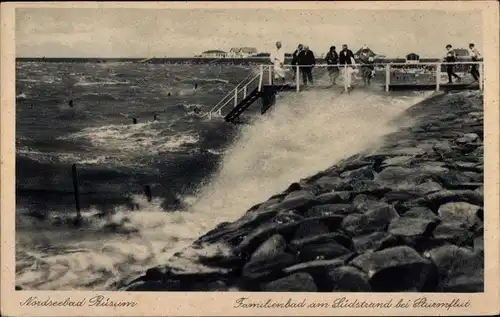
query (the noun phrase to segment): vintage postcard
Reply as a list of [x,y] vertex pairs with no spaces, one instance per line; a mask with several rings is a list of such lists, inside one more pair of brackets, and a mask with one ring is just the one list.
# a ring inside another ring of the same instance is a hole
[[9,2],[1,5],[1,316],[201,316],[300,315],[306,316],[417,315],[491,315],[499,313],[499,5],[497,1],[218,2]]

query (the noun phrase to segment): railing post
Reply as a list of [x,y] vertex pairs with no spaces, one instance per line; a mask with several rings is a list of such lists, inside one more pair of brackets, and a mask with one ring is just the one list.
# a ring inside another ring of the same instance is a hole
[[259,81],[258,90],[260,93],[262,89],[263,77],[263,72],[264,74],[263,66],[265,65],[261,64],[260,66]]
[[441,71],[441,63],[437,63],[436,66],[436,91],[438,92],[440,89]]
[[385,67],[386,76],[385,81],[385,91],[388,92],[389,92],[390,78],[390,64],[386,64]]
[[236,88],[234,90],[234,107],[236,107],[238,103],[238,86],[236,86]]
[[247,85],[245,85],[243,89],[243,99],[245,99],[247,95]]
[[269,66],[269,85],[272,85],[272,66]]
[[299,92],[300,90],[300,68],[298,64],[296,67],[296,91]]
[[484,82],[483,84],[484,76],[484,64],[482,61],[479,65],[480,72],[479,85],[480,90],[483,91],[484,87],[483,88]]
[[348,90],[348,84],[347,77],[348,79],[347,68],[347,64],[344,64],[344,91],[347,92]]

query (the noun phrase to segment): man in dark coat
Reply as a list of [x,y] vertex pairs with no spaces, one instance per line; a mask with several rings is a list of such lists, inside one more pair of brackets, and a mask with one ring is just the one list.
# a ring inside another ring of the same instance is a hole
[[[456,54],[454,50],[452,49],[452,45],[448,44],[446,47],[447,52],[446,53],[444,60],[444,62],[451,63],[456,62]],[[454,72],[454,65],[452,64],[447,64],[446,67],[447,72],[448,76],[448,84],[452,84],[453,83],[452,78],[453,77],[458,80],[462,79]]]
[[351,65],[355,63],[354,55],[351,50],[349,50],[347,45],[343,43],[342,50],[339,54],[339,64],[343,71],[344,75],[344,80],[346,85],[347,91],[348,93],[351,86],[353,69]]
[[298,58],[298,65],[301,66],[300,68],[302,75],[303,83],[306,87],[309,80],[309,83],[313,84],[312,68],[313,68],[316,62],[314,54],[309,48],[306,44],[303,50],[299,53]]
[[296,75],[297,77],[296,70],[297,72],[296,66],[298,63],[298,57],[299,53],[303,50],[303,45],[301,44],[299,44],[297,50],[295,50],[292,56],[291,66],[292,65],[296,67],[292,67],[292,68],[294,75],[293,77],[295,82],[296,79]]

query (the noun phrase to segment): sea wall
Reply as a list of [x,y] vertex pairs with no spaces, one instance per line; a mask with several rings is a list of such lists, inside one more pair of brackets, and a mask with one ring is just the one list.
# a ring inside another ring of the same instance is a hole
[[376,150],[352,156],[315,175],[291,184],[287,189],[252,207],[237,220],[230,223],[222,223],[160,266],[147,269],[145,274],[120,289],[131,291],[250,291],[393,292],[397,291],[420,292],[482,292],[484,256],[483,245],[483,98],[479,91],[442,93],[411,107],[398,120],[410,124],[387,136],[383,146]]

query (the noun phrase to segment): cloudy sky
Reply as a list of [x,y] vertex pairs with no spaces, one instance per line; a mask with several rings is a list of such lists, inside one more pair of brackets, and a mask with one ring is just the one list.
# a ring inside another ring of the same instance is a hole
[[377,53],[393,57],[403,56],[410,52],[420,53],[422,57],[429,56],[435,57],[443,54],[444,46],[449,43],[456,47],[466,47],[469,42],[474,42],[482,51],[482,20],[480,11],[382,10],[295,10],[260,9],[161,9],[77,8],[17,8],[16,13],[16,56],[22,57],[163,57],[193,56],[205,50],[214,49],[228,50],[232,47],[245,46],[257,47],[261,51],[269,51],[276,40],[282,40],[286,51],[291,52],[298,43],[308,44],[318,55],[327,51],[329,46],[347,43],[354,51],[365,43]]

